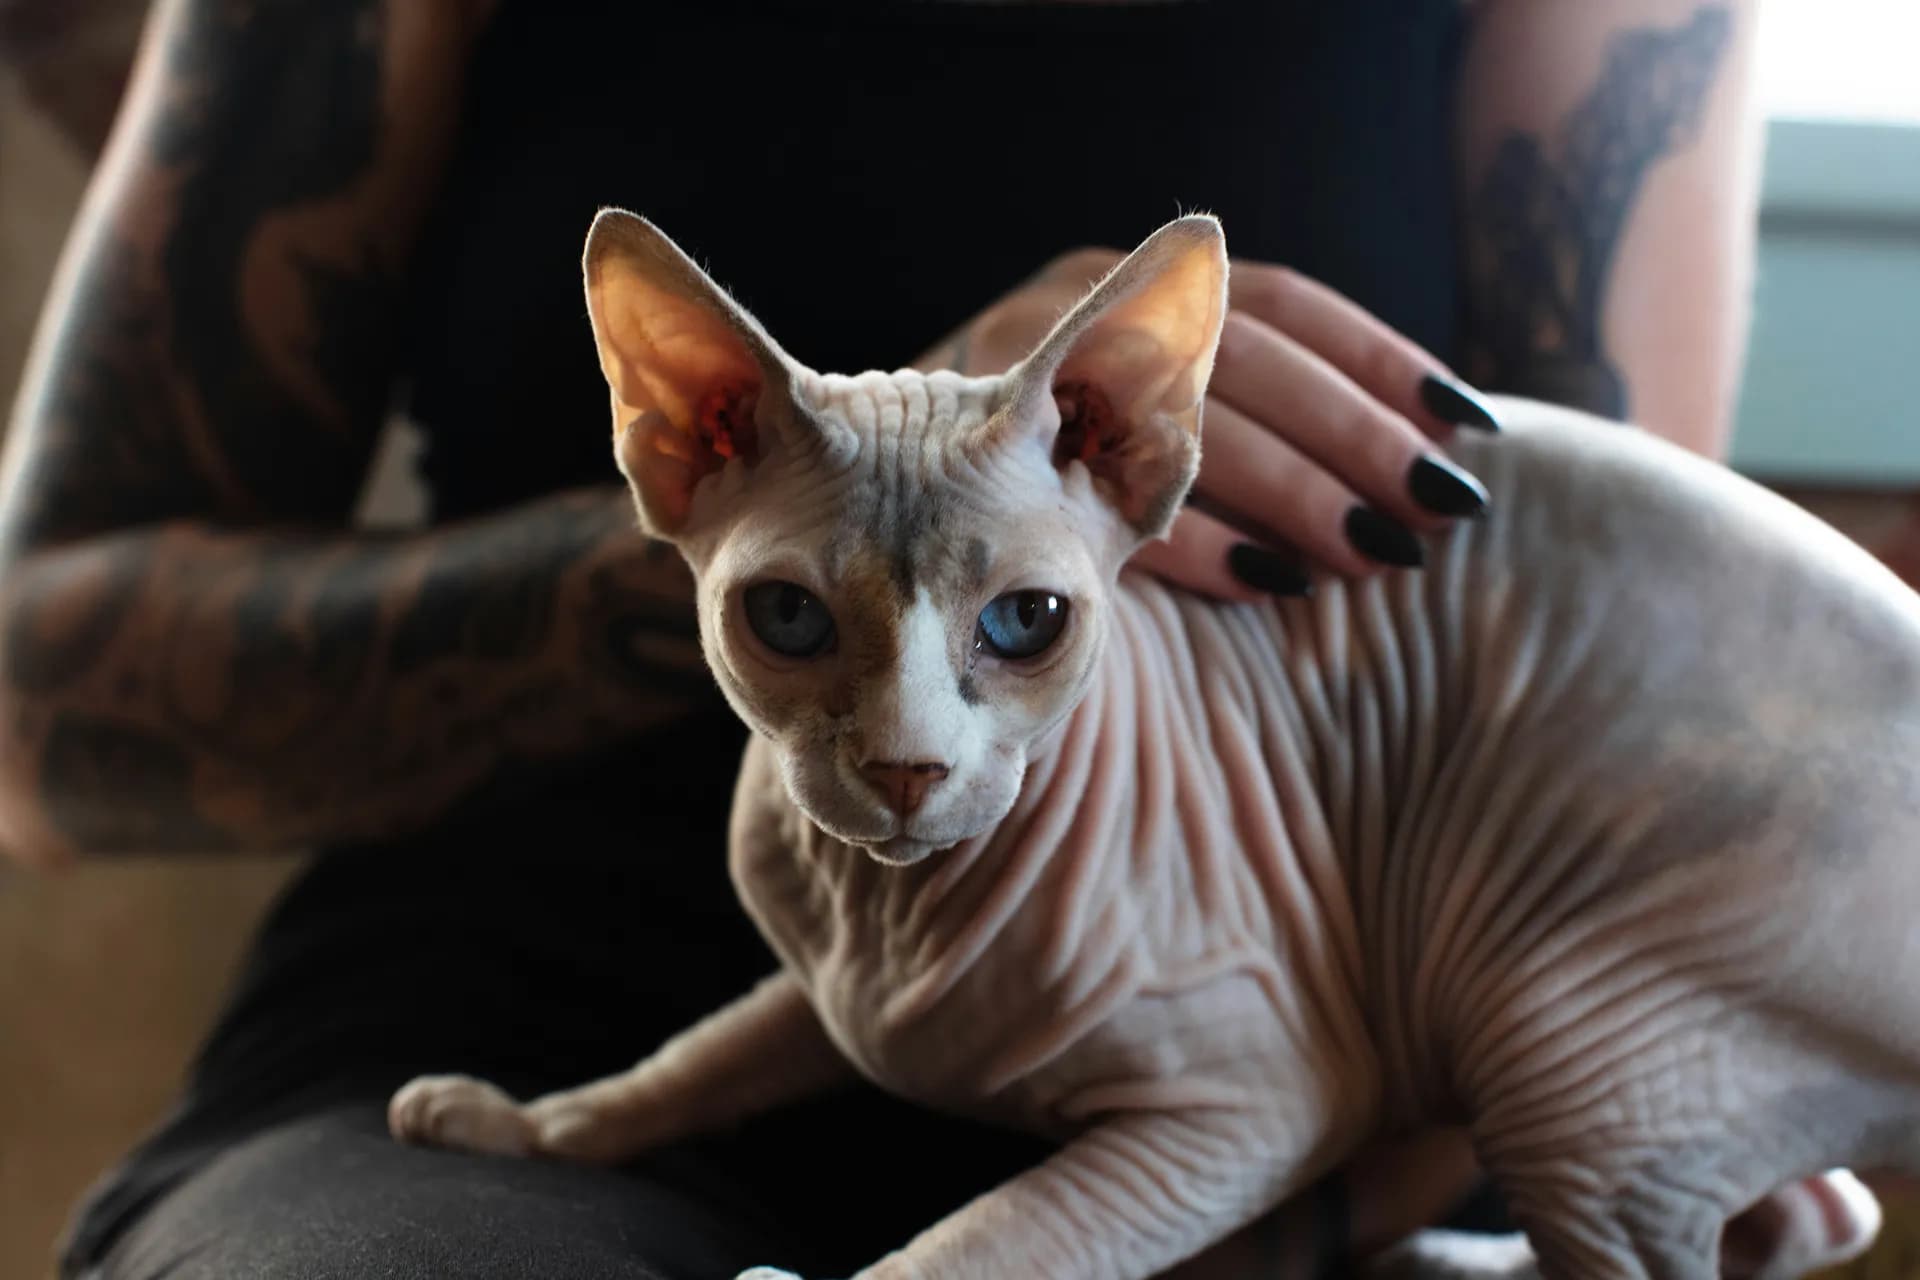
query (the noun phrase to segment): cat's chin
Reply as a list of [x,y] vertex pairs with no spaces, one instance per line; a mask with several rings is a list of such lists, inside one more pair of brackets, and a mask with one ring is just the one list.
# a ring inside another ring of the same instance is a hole
[[920,862],[930,855],[950,846],[917,839],[902,835],[879,842],[854,842],[876,862],[891,867],[905,867]]

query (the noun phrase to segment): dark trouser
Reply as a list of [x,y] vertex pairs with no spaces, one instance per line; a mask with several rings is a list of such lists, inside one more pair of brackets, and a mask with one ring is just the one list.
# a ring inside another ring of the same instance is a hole
[[290,1280],[552,1277],[632,1278],[729,1276],[750,1260],[774,1260],[776,1232],[673,1186],[674,1180],[623,1176],[556,1162],[489,1159],[401,1146],[387,1136],[377,1100],[321,1112],[271,1128],[227,1148],[121,1236],[99,1271],[106,1276],[192,1280],[233,1277]]
[[[965,1135],[922,1135],[941,1139],[933,1150],[871,1140],[882,1130],[872,1109],[857,1102],[843,1107],[866,1135],[846,1143],[765,1131],[754,1141],[677,1154],[621,1172],[544,1160],[491,1158],[401,1146],[386,1135],[383,1098],[322,1110],[260,1131],[223,1150],[121,1233],[96,1270],[82,1273],[112,1280],[709,1280],[763,1262],[801,1268],[808,1275],[849,1275],[932,1221],[912,1218],[905,1200],[924,1198],[927,1172]],[[887,1184],[923,1182],[921,1195],[900,1197]],[[864,1169],[853,1150],[885,1156]]]

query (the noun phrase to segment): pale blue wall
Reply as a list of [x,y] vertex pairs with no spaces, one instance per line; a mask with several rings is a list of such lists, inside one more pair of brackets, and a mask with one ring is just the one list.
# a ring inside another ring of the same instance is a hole
[[1782,121],[1771,126],[1761,234],[1757,307],[1731,460],[1737,469],[1769,479],[1878,487],[1920,485],[1920,127]]

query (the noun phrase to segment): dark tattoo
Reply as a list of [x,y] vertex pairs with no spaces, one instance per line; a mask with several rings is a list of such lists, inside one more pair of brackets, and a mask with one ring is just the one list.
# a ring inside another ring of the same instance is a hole
[[[206,820],[192,802],[192,760],[184,750],[140,726],[76,713],[61,714],[50,729],[41,761],[41,782],[49,818],[74,845],[83,849],[180,849],[209,852],[228,850],[236,844],[232,835]],[[99,803],[98,796],[113,795],[112,803]]]
[[348,199],[372,167],[380,125],[382,6],[373,0],[315,6],[299,0],[258,0],[251,4],[185,3],[166,53],[169,88],[147,135],[146,163],[173,193],[165,237],[157,249],[109,221],[86,259],[58,346],[61,366],[32,420],[36,443],[23,496],[9,516],[6,537],[15,544],[34,544],[187,515],[236,521],[341,519],[356,497],[389,393],[391,336],[399,300],[387,251],[363,238],[342,244],[310,229],[315,211]]
[[6,629],[6,677],[14,688],[37,695],[58,692],[93,669],[120,631],[144,584],[154,554],[150,545],[142,544],[109,550],[100,557],[101,566],[88,585],[70,595],[65,609],[16,609],[9,611]]
[[[611,564],[595,568],[588,578],[589,614],[606,620],[601,627],[582,630],[580,659],[583,671],[595,671],[638,692],[688,692],[688,673],[704,669],[697,619],[681,597],[661,594],[657,572],[652,582],[635,581],[635,576]],[[655,542],[649,552],[657,557],[675,554]]]
[[[347,523],[388,406],[408,227],[431,179],[413,158],[445,145],[445,135],[406,133],[453,112],[388,113],[389,90],[406,70],[385,65],[390,0],[182,0],[163,9],[161,87],[127,166],[129,189],[91,229],[43,381],[22,418],[24,459],[4,512],[0,672],[11,696],[0,746],[32,786],[49,827],[82,852],[289,847],[400,830],[427,820],[518,761],[586,749],[683,711],[714,690],[701,661],[689,574],[673,555],[638,538],[630,499],[613,489],[562,495],[426,534],[392,537],[353,533]],[[407,156],[407,173],[381,168]]]
[[1628,31],[1613,39],[1598,86],[1566,119],[1553,154],[1539,137],[1517,133],[1499,146],[1468,209],[1468,368],[1478,385],[1586,408],[1619,419],[1628,413],[1628,388],[1604,345],[1601,324],[1609,279],[1619,241],[1648,172],[1666,155],[1688,144],[1699,122],[1732,31],[1732,17],[1724,4],[1703,6],[1682,27]]
[[[257,0],[249,5],[195,4],[169,54],[172,74],[186,89],[158,125],[153,147],[158,161],[182,175],[177,215],[162,261],[171,314],[169,353],[189,382],[222,460],[246,495],[277,517],[337,518],[357,490],[387,392],[389,338],[397,297],[375,247],[362,243],[329,262],[288,230],[283,216],[343,196],[371,170],[380,125],[383,7],[371,0],[315,8],[306,0]],[[301,282],[305,312],[287,333],[242,310],[244,277],[264,256]]]
[[62,360],[30,421],[33,446],[25,461],[25,477],[7,514],[5,536],[13,545],[34,545],[162,519],[183,510],[218,510],[220,498],[214,485],[186,460],[173,412],[173,388],[160,355],[168,325],[163,301],[135,252],[122,246],[103,245],[84,263],[67,320],[57,344]]
[[560,508],[544,520],[473,529],[471,536],[433,560],[417,595],[401,617],[393,636],[389,659],[396,674],[407,674],[454,655],[492,661],[507,661],[529,657],[550,642],[559,574],[592,542],[612,531],[606,510]]
[[372,666],[380,639],[379,592],[395,558],[390,549],[374,539],[365,545],[349,544],[331,555],[297,543],[261,546],[245,565],[203,586],[225,625],[209,629],[207,613],[193,609],[178,614],[159,656],[167,660],[163,689],[169,719],[207,755],[279,757],[291,747],[310,748],[349,703]]

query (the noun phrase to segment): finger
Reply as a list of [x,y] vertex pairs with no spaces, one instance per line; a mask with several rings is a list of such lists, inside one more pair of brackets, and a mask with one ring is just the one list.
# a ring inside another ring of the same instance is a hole
[[1413,530],[1370,505],[1332,473],[1229,405],[1209,399],[1205,412],[1201,473],[1196,488],[1197,499],[1215,515],[1247,532],[1275,535],[1342,576],[1360,576],[1384,566],[1417,567],[1425,557]]
[[912,367],[924,371],[948,369],[974,376],[1004,372],[1027,355],[1052,328],[1104,276],[1126,256],[1118,250],[1088,247],[1066,252],[1049,261],[1028,280],[915,360]]
[[1497,431],[1497,421],[1489,406],[1426,350],[1333,289],[1287,268],[1265,263],[1235,261],[1230,274],[1230,306],[1260,320],[1314,352],[1379,401],[1433,437],[1444,440],[1456,425]]
[[1084,296],[1085,288],[1071,280],[1061,279],[1035,283],[993,305],[976,320],[966,338],[957,369],[974,376],[1004,372],[1031,354],[1059,321]]
[[[1209,398],[1227,403],[1270,435],[1281,436],[1386,513],[1411,526],[1431,531],[1443,527],[1447,518],[1481,513],[1487,498],[1479,483],[1438,453],[1428,438],[1313,352],[1262,322],[1238,312],[1226,318]],[[1212,447],[1212,423],[1207,422],[1208,447]]]
[[1180,512],[1166,540],[1147,543],[1135,553],[1130,563],[1177,586],[1226,601],[1248,602],[1276,596],[1297,597],[1310,593],[1310,577],[1297,555],[1263,546],[1232,526],[1191,507]]

